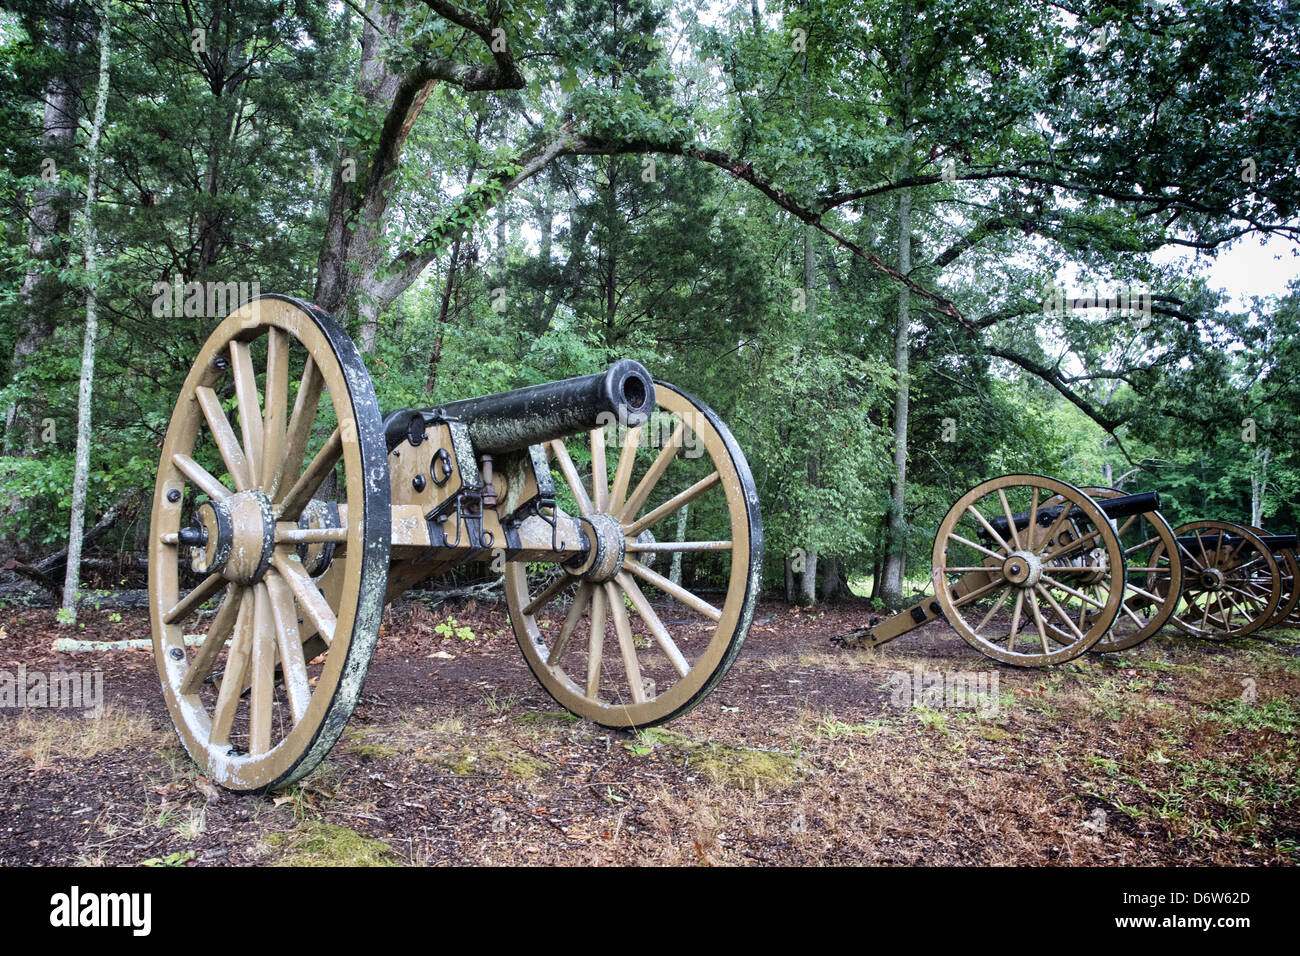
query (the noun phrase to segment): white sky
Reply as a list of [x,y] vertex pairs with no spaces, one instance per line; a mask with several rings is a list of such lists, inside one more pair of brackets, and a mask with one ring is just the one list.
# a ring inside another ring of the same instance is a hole
[[1257,296],[1284,296],[1287,292],[1287,284],[1300,278],[1300,245],[1277,236],[1271,236],[1264,240],[1251,236],[1239,241],[1230,247],[1219,251],[1215,258],[1168,249],[1162,250],[1154,258],[1161,263],[1183,260],[1191,264],[1195,274],[1206,277],[1209,286],[1225,291],[1229,297],[1229,307],[1246,312],[1251,298]]

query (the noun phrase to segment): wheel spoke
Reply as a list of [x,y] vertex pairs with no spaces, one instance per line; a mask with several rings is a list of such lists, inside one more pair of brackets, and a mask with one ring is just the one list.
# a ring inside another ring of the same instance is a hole
[[1005,556],[980,545],[954,532],[949,535],[950,539],[959,542],[1001,562]]
[[618,512],[622,506],[627,493],[636,457],[642,426],[636,426],[626,432],[615,474],[609,505],[611,512]]
[[626,558],[624,566],[634,574],[668,594],[687,606],[716,622],[721,620],[721,611],[684,588],[674,583],[653,571],[635,559]]
[[594,701],[599,700],[599,682],[605,634],[606,616],[606,596],[602,587],[593,588],[587,668],[586,689],[586,697]]
[[1034,592],[1028,590],[1030,609],[1037,629],[1040,637],[1040,641],[1044,654],[1050,654],[1046,627],[1041,614]]
[[278,573],[272,572],[265,577],[280,655],[282,673],[293,719],[295,724],[303,719],[310,701],[311,694],[301,636],[298,627],[296,609],[292,593]]
[[1040,581],[1044,581],[1058,589],[1098,608],[1104,608],[1105,604],[1095,599],[1080,591],[1070,587],[1044,573],[1040,574]]
[[621,594],[612,582],[605,582],[603,587],[613,615],[626,676],[633,702],[638,704],[646,702],[646,695],[626,608],[623,602]]
[[705,551],[727,551],[732,549],[733,543],[729,541],[698,541],[641,543],[634,540],[626,541],[626,552],[631,553],[690,552]]
[[270,599],[264,581],[254,585],[254,626],[251,667],[249,753],[254,756],[266,753],[270,748],[271,729],[274,693],[275,647],[275,634]]
[[298,475],[302,469],[303,461],[315,419],[324,379],[314,361],[308,356],[304,369],[294,407],[286,433],[285,453],[272,482],[272,489],[268,492],[273,502],[278,503],[289,489],[288,477]]
[[336,625],[335,615],[324,596],[302,566],[296,555],[290,558],[278,551],[272,557],[273,567],[286,581],[304,615],[327,645],[332,644]]
[[212,666],[233,630],[236,618],[241,605],[243,588],[233,584],[228,590],[210,625],[204,640],[198,649],[180,685],[180,694],[195,694],[211,671]]
[[276,327],[269,331],[265,388],[266,401],[263,421],[262,464],[260,479],[262,491],[270,492],[282,462],[285,442],[288,395],[288,382],[289,338],[286,332]]
[[653,635],[660,648],[680,676],[685,677],[690,669],[690,665],[669,634],[651,605],[632,577],[625,571],[620,571],[616,578],[619,584],[629,596],[637,612]]
[[1014,643],[1018,633],[1021,620],[1024,602],[1025,590],[1017,590],[1017,595],[1013,611],[1012,620],[1006,646],[1008,651],[1014,651]]
[[245,491],[252,487],[248,469],[248,462],[213,389],[206,386],[197,386],[195,394],[214,440],[237,491]]
[[1084,634],[1071,618],[1061,607],[1049,591],[1040,584],[1035,584],[1035,589],[1043,596],[1050,606],[1064,621],[1077,639],[1081,640],[1084,638]]
[[604,426],[592,430],[590,435],[591,441],[593,505],[595,511],[602,512],[607,511],[609,492],[606,453],[606,438]]
[[193,613],[204,603],[218,592],[226,583],[226,579],[219,574],[212,574],[207,577],[167,612],[163,615],[163,622],[168,625],[182,622]]
[[574,497],[582,516],[590,516],[593,512],[592,502],[585,489],[572,460],[562,439],[556,439],[550,443],[561,471]]
[[213,712],[209,742],[216,745],[228,744],[235,714],[245,681],[254,633],[254,599],[252,589],[244,589],[235,626],[235,635],[228,655],[226,667],[222,676],[217,702]]
[[1000,593],[997,599],[979,623],[974,629],[974,634],[979,634],[980,630],[987,624],[997,610],[999,610],[1011,593],[1012,588],[1008,584]]
[[550,601],[564,588],[571,584],[574,580],[572,576],[563,572],[560,577],[553,581],[535,598],[530,601],[523,609],[523,615],[533,615],[537,610]]
[[249,462],[251,478],[259,478],[262,472],[261,457],[263,442],[263,426],[255,374],[248,343],[232,340],[229,348],[245,455]]
[[997,492],[1003,512],[1007,522],[1010,536],[1017,550],[1022,547],[1019,534],[1004,490],[999,488]]
[[683,444],[686,425],[684,418],[677,426],[669,440],[656,458],[631,495],[618,512],[619,520],[625,523],[634,518],[663,475]]
[[277,511],[277,518],[296,520],[327,476],[332,471],[342,454],[342,435],[341,428],[336,427],[329,438],[279,504]]
[[719,472],[715,471],[706,477],[640,518],[627,529],[626,536],[633,538],[645,530],[654,527],[664,519],[678,511],[721,480]]
[[188,455],[177,453],[172,456],[173,463],[203,492],[210,498],[217,500],[223,500],[230,497],[231,491]]
[[571,637],[577,625],[591,601],[593,586],[584,580],[579,586],[559,633],[552,645],[547,660],[548,666],[555,666],[560,664],[568,648]]

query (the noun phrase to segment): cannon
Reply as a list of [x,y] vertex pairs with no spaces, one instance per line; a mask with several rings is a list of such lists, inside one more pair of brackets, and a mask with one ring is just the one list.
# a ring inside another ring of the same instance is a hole
[[[762,524],[750,467],[729,429],[708,406],[625,359],[596,374],[428,408],[381,413],[369,374],[353,342],[329,315],[302,300],[275,295],[256,298],[222,321],[203,345],[182,387],[161,448],[150,531],[149,604],[157,670],[172,721],[185,748],[204,773],[228,790],[259,791],[286,786],[310,772],[328,753],[354,710],[378,639],[383,608],[405,590],[467,562],[488,562],[500,572],[515,638],[532,673],[558,703],[578,716],[612,728],[649,727],[685,714],[715,688],[735,659],[748,631],[761,584]],[[685,554],[708,590],[663,573],[673,552]],[[660,525],[689,506],[686,533],[664,539]],[[577,462],[568,445],[577,437],[582,447]]]
[[1227,521],[1205,520],[1186,523],[1175,530],[1177,548],[1182,555],[1186,570],[1180,606],[1170,620],[1189,635],[1212,639],[1242,637],[1281,622],[1296,608],[1296,535],[1271,536],[1253,528]]
[[[940,522],[932,550],[931,582],[934,595],[885,620],[877,620],[834,639],[843,646],[879,646],[942,616],[969,644],[995,660],[1024,667],[1058,665],[1098,646],[1122,613],[1129,624],[1107,650],[1123,649],[1151,636],[1173,612],[1166,593],[1177,595],[1183,569],[1166,522],[1158,516],[1158,495],[1126,496],[1101,488],[1102,501],[1054,477],[1016,474],[987,480],[960,497]],[[1164,535],[1169,535],[1163,558],[1154,553]],[[1122,518],[1128,521],[1118,529],[1112,522]],[[1131,578],[1126,555],[1134,559]]]

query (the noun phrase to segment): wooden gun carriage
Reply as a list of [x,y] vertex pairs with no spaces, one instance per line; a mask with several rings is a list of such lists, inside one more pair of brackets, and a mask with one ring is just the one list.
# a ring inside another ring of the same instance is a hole
[[[288,785],[313,769],[336,742],[355,706],[376,645],[384,606],[407,589],[466,562],[489,562],[500,571],[515,636],[528,664],[546,691],[571,712],[612,728],[646,727],[672,719],[698,704],[727,672],[747,634],[760,586],[762,535],[758,498],[746,459],[727,427],[707,406],[626,359],[597,374],[449,404],[381,415],[369,375],[352,341],[328,315],[302,300],[264,295],[226,317],[203,346],[183,386],[163,444],[150,533],[149,601],[157,666],[170,714],[185,747],[206,774],[229,789],[253,791]],[[665,572],[673,552],[688,554],[712,592],[689,586]],[[708,539],[663,540],[661,523],[689,507],[688,529]],[[186,637],[209,601],[217,605],[203,632]],[[578,463],[565,442],[582,438]]]

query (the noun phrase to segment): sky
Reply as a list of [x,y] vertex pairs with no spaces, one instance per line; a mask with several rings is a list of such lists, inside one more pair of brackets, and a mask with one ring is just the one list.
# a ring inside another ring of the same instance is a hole
[[1245,312],[1252,296],[1282,296],[1286,294],[1288,283],[1300,279],[1300,245],[1277,236],[1270,236],[1263,240],[1252,236],[1239,241],[1229,248],[1220,250],[1214,258],[1193,255],[1168,249],[1162,250],[1154,258],[1161,263],[1179,260],[1190,261],[1196,274],[1206,276],[1208,285],[1226,291],[1230,297],[1229,306]]

